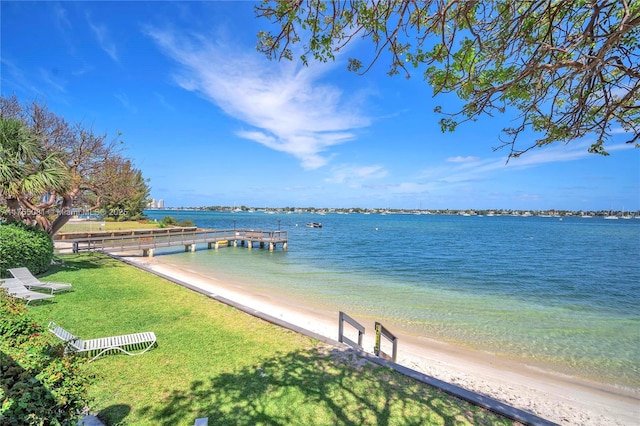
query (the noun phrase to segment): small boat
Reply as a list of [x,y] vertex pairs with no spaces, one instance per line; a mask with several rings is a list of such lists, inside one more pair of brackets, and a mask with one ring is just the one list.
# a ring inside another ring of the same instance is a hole
[[608,215],[606,215],[605,214],[604,219],[611,220],[616,220],[620,218],[616,215],[610,210]]
[[322,228],[322,223],[315,222],[311,222],[306,224],[306,227],[311,228]]

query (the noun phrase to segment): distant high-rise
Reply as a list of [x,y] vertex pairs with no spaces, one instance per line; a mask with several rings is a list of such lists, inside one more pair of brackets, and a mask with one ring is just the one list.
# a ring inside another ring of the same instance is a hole
[[153,199],[150,199],[147,205],[147,208],[152,209],[163,209],[164,207],[164,200],[162,199],[158,199],[158,200],[151,198]]

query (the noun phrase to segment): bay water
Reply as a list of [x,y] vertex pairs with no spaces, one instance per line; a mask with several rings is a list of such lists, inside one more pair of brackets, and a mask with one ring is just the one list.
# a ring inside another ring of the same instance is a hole
[[[334,214],[239,212],[172,210],[147,210],[147,216],[160,221],[166,216],[191,220],[199,227],[218,229],[280,229],[288,232],[288,250],[248,250],[240,246],[184,253],[182,248],[168,249],[156,252],[170,262],[207,275],[238,278],[251,290],[280,297],[316,309],[345,312],[354,317],[376,320],[414,336],[420,336],[503,357],[560,374],[633,391],[640,391],[640,220],[606,220],[600,217],[584,218],[575,216],[555,217],[431,215],[393,214]],[[322,222],[322,228],[307,228],[307,222]]]

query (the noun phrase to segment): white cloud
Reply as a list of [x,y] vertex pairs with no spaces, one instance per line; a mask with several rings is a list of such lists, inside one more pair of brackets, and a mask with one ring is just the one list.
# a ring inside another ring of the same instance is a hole
[[38,71],[41,81],[50,88],[58,92],[64,92],[66,91],[65,87],[65,83],[59,79],[55,70],[50,71],[39,67]]
[[168,102],[162,94],[155,92],[153,92],[154,95],[159,103],[165,108],[170,111],[176,111],[175,107]]
[[118,54],[116,46],[114,42],[110,39],[110,35],[105,25],[96,24],[92,21],[91,16],[87,13],[86,18],[89,26],[93,32],[102,50],[104,50],[115,62],[119,62]]
[[385,188],[387,193],[399,195],[411,195],[424,194],[429,192],[434,189],[435,185],[432,183],[408,182],[402,182],[397,184],[389,185]]
[[[500,173],[537,167],[546,164],[577,161],[598,155],[587,152],[594,140],[584,139],[577,141],[573,141],[569,143],[557,143],[533,149],[519,157],[509,159],[505,156],[482,159],[478,157],[451,157],[446,159],[446,163],[457,163],[451,166],[443,165],[425,170],[420,174],[421,178],[446,182],[480,181],[485,179],[496,172]],[[622,150],[635,148],[632,144],[617,143],[605,145],[606,150],[611,153]]]
[[[475,187],[476,183],[492,180],[497,176],[507,177],[507,173],[559,162],[568,162],[580,160],[596,154],[590,154],[587,150],[591,143],[590,141],[576,141],[569,144],[556,144],[549,146],[535,149],[518,158],[512,158],[507,162],[506,155],[483,159],[478,157],[464,156],[450,157],[438,164],[423,170],[414,177],[413,183],[409,182],[388,185],[386,192],[400,194],[400,193],[411,194],[431,192],[444,193],[460,190],[470,186]],[[611,151],[621,149],[622,143],[607,148]]]
[[77,68],[77,69],[71,72],[71,74],[75,77],[80,77],[92,71],[93,71],[94,67],[86,64],[84,64],[81,68]]
[[122,105],[125,109],[131,113],[137,113],[137,108],[130,101],[127,95],[123,93],[119,92],[119,93],[114,94],[114,96]]
[[342,165],[333,168],[332,171],[331,176],[325,179],[326,182],[333,183],[340,183],[338,184],[346,183],[354,187],[358,187],[362,186],[363,182],[373,179],[379,179],[387,176],[387,172],[383,166],[379,165],[366,166],[348,165]]
[[626,143],[619,143],[611,145],[608,145],[605,147],[608,152],[612,152],[625,150],[636,149],[636,143],[628,143],[624,142]]
[[7,87],[12,87],[14,91],[20,91],[41,96],[46,99],[58,94],[63,94],[67,92],[66,85],[66,81],[57,74],[59,74],[56,69],[49,70],[41,67],[36,68],[33,72],[28,72],[26,66],[20,63],[14,62],[3,56],[0,60],[0,69],[5,72],[2,75],[2,83]]
[[10,85],[22,91],[35,93],[39,95],[43,94],[42,90],[39,89],[37,84],[30,80],[25,74],[24,67],[11,61],[5,57],[0,57],[0,67],[4,73],[3,72],[2,79],[5,87]]
[[470,156],[463,157],[461,156],[457,156],[455,157],[451,157],[447,158],[446,162],[461,163],[467,163],[480,161],[480,157]]
[[73,28],[67,14],[66,10],[60,5],[54,5],[52,9],[53,9],[53,17],[56,27],[63,31]]
[[628,134],[633,134],[633,132],[631,129],[627,130],[626,130],[622,127],[619,126],[614,128],[609,132],[612,134],[625,134],[630,133]]
[[177,83],[184,89],[202,94],[229,115],[249,125],[252,129],[238,131],[238,135],[278,151],[287,153],[299,159],[303,168],[314,169],[325,166],[332,156],[326,153],[334,146],[352,140],[356,137],[355,130],[369,125],[371,120],[359,112],[357,106],[349,103],[354,97],[346,99],[337,87],[320,82],[321,74],[330,67],[303,67],[292,62],[271,62],[256,52],[244,52],[217,44],[202,37],[185,38],[169,32],[148,29],[147,34],[153,39],[164,53],[183,66],[176,78]]
[[[545,147],[537,148],[530,151],[520,157],[512,158],[507,162],[507,156],[487,159],[482,159],[475,157],[463,157],[466,159],[473,158],[473,161],[453,161],[460,164],[453,167],[446,167],[438,168],[440,174],[443,180],[451,181],[478,180],[484,179],[488,175],[496,171],[503,172],[530,168],[545,164],[579,160],[592,155],[587,150],[591,142],[577,141],[569,144],[555,144]],[[452,162],[450,158],[446,162]]]

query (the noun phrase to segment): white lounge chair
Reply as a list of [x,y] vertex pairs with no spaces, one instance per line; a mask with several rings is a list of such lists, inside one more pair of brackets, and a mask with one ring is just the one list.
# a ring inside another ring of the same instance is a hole
[[69,283],[51,282],[44,282],[35,277],[26,267],[16,268],[8,269],[12,276],[22,282],[26,288],[31,290],[35,289],[44,290],[49,290],[51,294],[60,291],[70,291],[73,285]]
[[0,280],[0,288],[4,289],[11,296],[25,300],[27,306],[31,301],[38,300],[51,299],[54,297],[52,294],[48,294],[32,291],[28,289],[24,286],[20,280],[13,278],[8,279]]
[[130,356],[141,355],[156,345],[156,335],[152,332],[145,332],[116,336],[86,340],[80,339],[54,323],[50,322],[48,326],[49,331],[65,342],[67,343],[67,350],[92,356],[89,363],[104,354],[122,352]]

